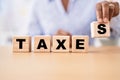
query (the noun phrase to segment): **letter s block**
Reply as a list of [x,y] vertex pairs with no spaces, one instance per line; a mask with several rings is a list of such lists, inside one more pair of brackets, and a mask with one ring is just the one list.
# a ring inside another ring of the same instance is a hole
[[13,37],[13,41],[12,39],[13,43],[13,52],[30,52],[31,50],[31,37],[29,36],[17,36]]
[[91,37],[94,38],[103,38],[111,36],[110,35],[110,27],[109,23],[100,23],[96,21],[95,23],[95,21],[91,23]]

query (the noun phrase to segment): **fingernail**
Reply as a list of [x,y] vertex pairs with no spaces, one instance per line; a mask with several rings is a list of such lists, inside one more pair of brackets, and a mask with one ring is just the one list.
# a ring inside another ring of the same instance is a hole
[[106,18],[104,18],[104,22],[108,22],[110,21]]
[[101,18],[97,21],[99,22],[103,22],[103,20]]

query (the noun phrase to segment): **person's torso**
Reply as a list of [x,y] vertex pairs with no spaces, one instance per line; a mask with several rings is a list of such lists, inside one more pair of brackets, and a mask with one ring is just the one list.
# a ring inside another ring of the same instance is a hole
[[58,29],[62,29],[68,32],[69,32],[74,35],[89,35],[90,37],[90,23],[95,20],[96,20],[95,8],[97,1],[98,0],[71,0],[71,2],[68,7],[68,12],[65,12],[65,11],[61,2],[61,0],[40,0],[37,4],[37,9],[38,7],[37,12],[38,18],[40,22],[44,32],[44,34],[50,35],[55,34]]

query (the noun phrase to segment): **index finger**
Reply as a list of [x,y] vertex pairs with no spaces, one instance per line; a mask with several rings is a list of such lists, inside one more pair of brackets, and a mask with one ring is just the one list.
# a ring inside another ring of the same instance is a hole
[[102,3],[102,7],[103,15],[103,20],[104,22],[108,22],[109,20],[109,2],[106,1]]

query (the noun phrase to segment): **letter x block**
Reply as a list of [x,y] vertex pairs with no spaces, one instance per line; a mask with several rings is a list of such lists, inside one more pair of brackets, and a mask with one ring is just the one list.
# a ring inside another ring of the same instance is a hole
[[87,36],[79,36],[75,35],[77,36],[72,36],[72,52],[80,53],[83,52],[88,52],[89,42],[89,37]]
[[69,51],[70,37],[68,36],[53,36],[52,41],[52,52],[69,52]]
[[13,43],[13,52],[30,52],[31,50],[31,37],[29,36],[17,36],[13,37],[13,41],[12,39]]
[[103,38],[111,36],[110,35],[110,27],[109,23],[100,23],[96,21],[97,22],[92,22],[91,25],[91,37],[94,38]]
[[50,52],[50,50],[51,44],[50,46],[51,42],[51,36],[35,36],[34,39],[34,52]]

